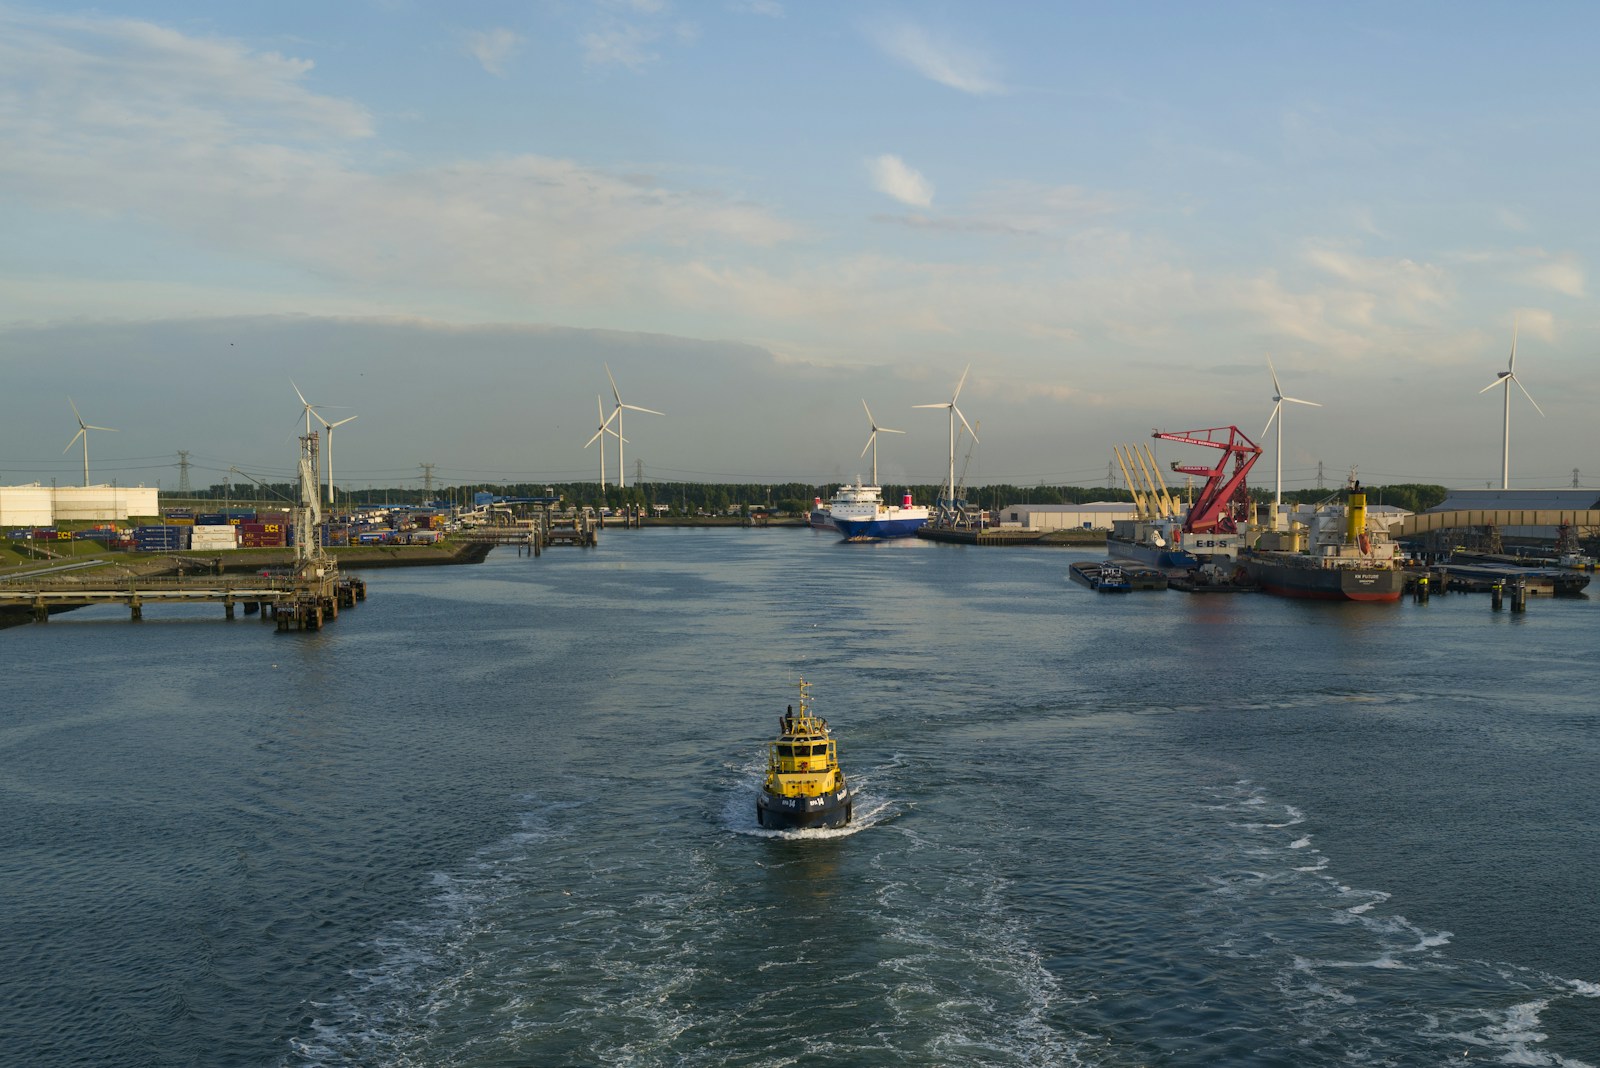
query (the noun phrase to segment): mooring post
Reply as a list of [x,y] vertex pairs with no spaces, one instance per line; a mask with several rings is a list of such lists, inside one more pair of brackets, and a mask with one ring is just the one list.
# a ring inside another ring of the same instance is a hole
[[1525,580],[1518,579],[1513,586],[1512,601],[1512,612],[1517,613],[1525,612],[1527,591]]
[[1497,581],[1492,585],[1491,592],[1491,605],[1492,611],[1501,611],[1503,604],[1503,582]]

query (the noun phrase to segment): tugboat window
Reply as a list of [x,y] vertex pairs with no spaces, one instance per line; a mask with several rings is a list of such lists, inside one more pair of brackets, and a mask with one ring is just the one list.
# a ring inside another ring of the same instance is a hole
[[812,755],[826,755],[826,744],[821,745],[815,745],[811,747],[811,751]]

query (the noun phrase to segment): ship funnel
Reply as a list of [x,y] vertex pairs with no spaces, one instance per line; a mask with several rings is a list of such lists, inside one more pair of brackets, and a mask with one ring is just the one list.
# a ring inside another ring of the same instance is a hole
[[1360,483],[1355,483],[1349,495],[1347,507],[1347,525],[1346,540],[1347,544],[1357,542],[1366,531],[1366,496],[1360,487]]
[[912,507],[912,497],[911,493],[907,492],[903,494],[902,508],[909,509]]

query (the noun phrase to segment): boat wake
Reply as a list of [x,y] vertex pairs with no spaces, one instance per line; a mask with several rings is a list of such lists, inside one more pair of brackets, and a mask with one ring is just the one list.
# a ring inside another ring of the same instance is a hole
[[1391,893],[1352,886],[1338,879],[1335,862],[1317,847],[1311,818],[1294,806],[1274,800],[1252,782],[1240,781],[1215,791],[1214,810],[1224,815],[1228,830],[1218,843],[1222,870],[1207,875],[1208,891],[1190,916],[1214,954],[1246,972],[1266,971],[1256,985],[1270,985],[1293,1020],[1284,1031],[1284,1047],[1331,1045],[1353,1059],[1377,1063],[1444,1055],[1519,1064],[1590,1068],[1589,1063],[1558,1053],[1540,1018],[1552,1005],[1567,999],[1600,997],[1600,984],[1557,977],[1515,965],[1463,959],[1451,953],[1453,933],[1423,926],[1394,911]]
[[719,826],[730,833],[768,839],[803,841],[842,839],[890,822],[903,815],[906,810],[902,803],[875,795],[870,788],[876,768],[851,777],[851,787],[854,792],[854,809],[851,822],[843,827],[830,828],[776,829],[762,828],[755,823],[755,799],[763,780],[764,764],[752,763],[730,767],[726,769],[737,778],[728,786],[718,819]]

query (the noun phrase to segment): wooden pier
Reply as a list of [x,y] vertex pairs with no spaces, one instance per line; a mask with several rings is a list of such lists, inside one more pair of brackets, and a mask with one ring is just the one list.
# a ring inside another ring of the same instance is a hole
[[47,622],[52,611],[102,604],[119,604],[128,607],[131,621],[141,621],[146,604],[207,603],[221,604],[226,620],[235,620],[236,609],[277,624],[277,631],[320,629],[324,622],[336,618],[340,607],[349,607],[366,598],[366,583],[358,578],[342,578],[335,569],[322,569],[305,577],[290,574],[246,577],[119,577],[84,575],[10,579],[0,582],[0,609],[28,611],[36,622]]

